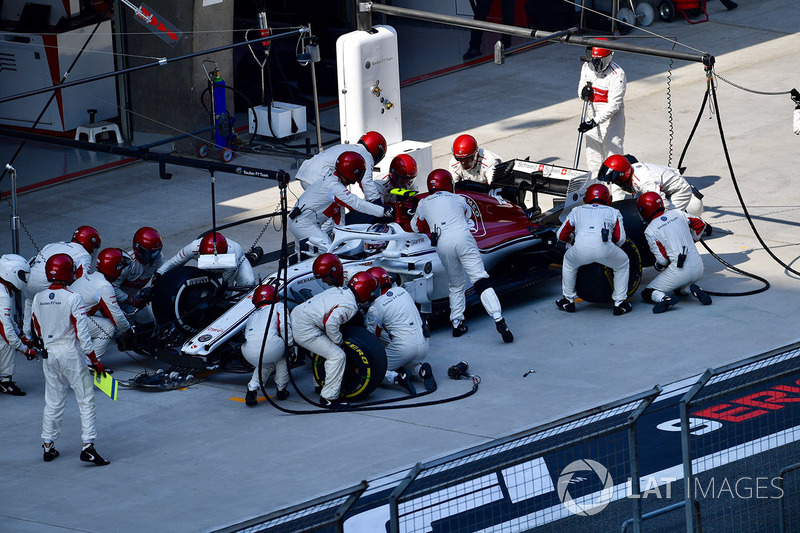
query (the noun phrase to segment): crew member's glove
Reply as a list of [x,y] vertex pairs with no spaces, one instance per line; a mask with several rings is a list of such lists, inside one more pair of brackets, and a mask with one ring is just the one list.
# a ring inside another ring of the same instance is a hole
[[395,217],[395,211],[393,207],[389,206],[384,209],[384,217],[392,219],[396,218]]
[[796,89],[794,87],[791,91],[791,97],[794,102],[800,107],[800,92]]
[[594,92],[591,86],[587,84],[583,88],[581,92],[581,99],[585,101],[589,101],[592,99],[593,93]]
[[31,339],[24,335],[23,335],[19,337],[22,344],[29,348],[34,348],[36,347],[36,343]]
[[106,370],[104,366],[98,360],[94,351],[90,352],[87,356],[91,362],[91,368],[97,373],[103,376],[107,375],[106,374]]
[[27,347],[23,352],[27,359],[27,360],[31,361],[37,359],[40,354],[39,350],[37,348],[31,347]]
[[654,265],[655,270],[658,272],[660,272],[666,269],[668,265],[663,265],[657,262],[655,262]]
[[155,272],[152,276],[150,282],[150,287],[154,286],[158,281],[162,275],[161,273]]
[[129,298],[128,303],[132,306],[137,310],[144,308],[147,304],[146,300],[142,298],[138,295],[132,298]]
[[151,286],[148,286],[141,289],[137,295],[136,298],[146,303],[152,302],[153,291]]
[[592,119],[583,122],[579,125],[578,130],[580,133],[584,133],[592,129],[597,126],[596,122]]

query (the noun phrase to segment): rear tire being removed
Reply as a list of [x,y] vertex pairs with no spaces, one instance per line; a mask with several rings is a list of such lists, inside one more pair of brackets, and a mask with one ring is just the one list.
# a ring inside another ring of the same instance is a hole
[[[598,263],[592,263],[579,268],[576,281],[576,292],[583,301],[594,303],[607,303],[612,302],[613,286],[613,270]],[[638,289],[642,276],[642,261],[637,246],[628,239],[621,248],[629,258],[629,278],[627,296],[631,297]]]
[[[387,370],[387,360],[384,346],[379,339],[365,329],[360,327],[348,326],[341,329],[344,342],[344,348],[346,359],[345,370],[341,388],[341,396],[351,401],[362,400],[375,390],[382,382]],[[320,385],[324,382],[325,372],[324,365],[325,359],[317,354],[312,354],[312,370],[315,382]]]

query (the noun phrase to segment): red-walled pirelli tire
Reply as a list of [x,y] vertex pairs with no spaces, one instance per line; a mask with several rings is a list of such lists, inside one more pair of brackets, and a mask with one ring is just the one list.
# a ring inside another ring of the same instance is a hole
[[[387,361],[384,346],[375,335],[360,327],[347,326],[342,329],[345,347],[344,349],[347,360],[341,390],[341,394],[349,400],[355,401],[364,399],[378,387],[382,382],[387,370]],[[319,385],[324,382],[325,372],[324,365],[325,359],[316,354],[312,354],[312,370],[315,381]]]
[[[613,270],[598,263],[593,263],[579,267],[576,284],[576,290],[578,297],[585,301],[595,303],[607,303],[612,301],[613,287]],[[642,264],[639,252],[635,244],[628,239],[621,248],[629,258],[629,270],[628,297],[632,296],[638,288],[642,277]]]
[[212,322],[219,314],[219,309],[211,303],[219,285],[218,281],[213,276],[209,276],[208,272],[195,267],[181,266],[170,270],[158,279],[153,289],[152,310],[157,323],[161,327],[169,326],[174,323],[188,332],[194,332]]

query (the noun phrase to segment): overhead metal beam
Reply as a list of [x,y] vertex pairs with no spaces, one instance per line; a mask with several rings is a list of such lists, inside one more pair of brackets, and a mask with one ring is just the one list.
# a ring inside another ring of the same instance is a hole
[[271,179],[281,182],[288,182],[290,176],[285,170],[270,170],[254,167],[250,167],[220,162],[208,159],[196,159],[150,151],[141,147],[128,147],[116,145],[108,145],[79,141],[67,138],[49,136],[0,126],[0,135],[5,135],[15,139],[21,139],[76,148],[90,151],[106,153],[127,157],[131,157],[146,161],[157,162],[162,165],[167,164],[252,177]]
[[444,24],[499,33],[528,39],[545,40],[578,46],[589,47],[597,46],[613,50],[700,63],[708,67],[712,66],[714,62],[714,57],[707,53],[686,53],[647,47],[626,43],[616,40],[601,40],[573,35],[563,35],[564,32],[555,33],[532,29],[468,19],[460,17],[392,6],[370,2],[359,2],[359,10],[365,12],[371,12]]

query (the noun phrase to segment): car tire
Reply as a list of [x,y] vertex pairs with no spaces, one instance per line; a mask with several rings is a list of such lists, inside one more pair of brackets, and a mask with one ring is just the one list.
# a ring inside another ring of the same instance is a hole
[[[613,270],[598,263],[593,263],[579,268],[576,283],[576,290],[578,297],[587,302],[596,303],[608,303],[612,301],[613,287]],[[629,278],[627,296],[632,296],[638,288],[642,277],[642,262],[638,249],[632,241],[627,240],[621,248],[629,258]]]
[[[387,360],[384,346],[375,335],[360,327],[347,326],[342,328],[345,355],[347,360],[342,384],[341,395],[350,401],[356,401],[364,399],[376,389],[382,382],[387,370]],[[324,358],[316,354],[312,354],[312,371],[317,386],[323,383],[325,375]]]
[[181,266],[170,270],[159,278],[152,288],[153,298],[151,304],[153,314],[160,329],[175,324],[186,331],[192,333],[209,324],[218,316],[219,310],[213,305],[212,300],[220,284],[213,276],[209,276],[208,272],[195,267]]

